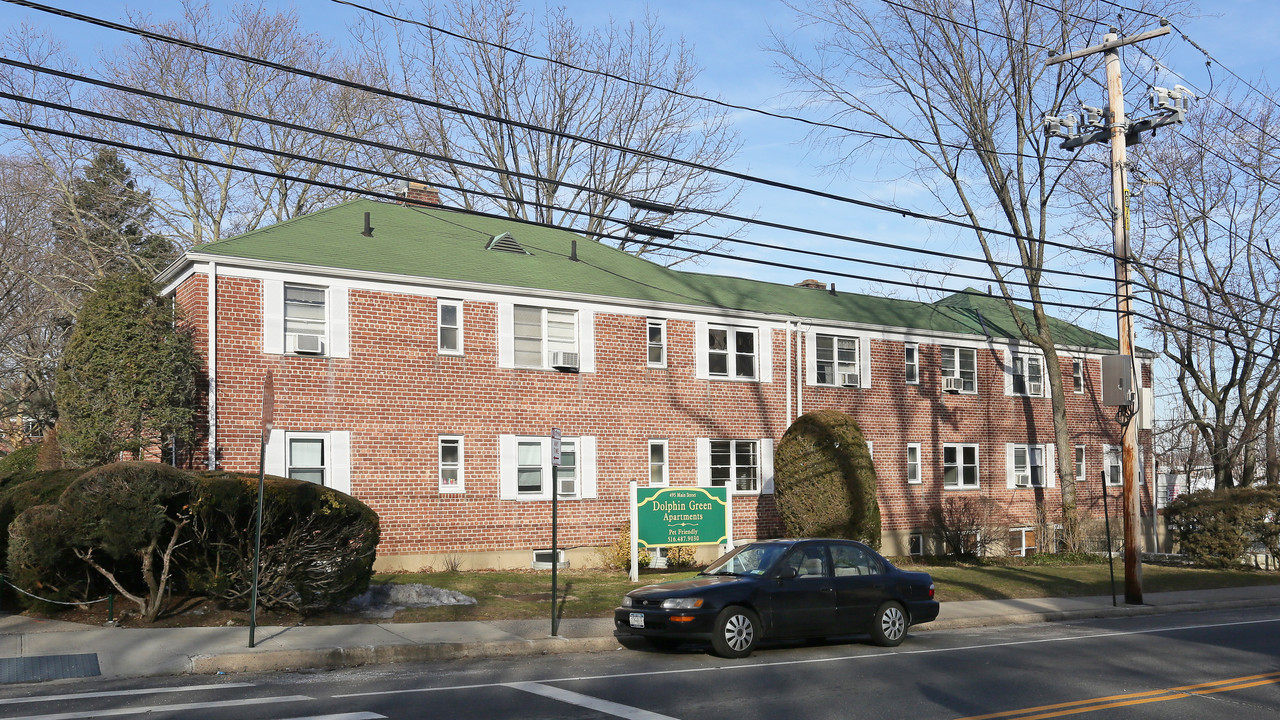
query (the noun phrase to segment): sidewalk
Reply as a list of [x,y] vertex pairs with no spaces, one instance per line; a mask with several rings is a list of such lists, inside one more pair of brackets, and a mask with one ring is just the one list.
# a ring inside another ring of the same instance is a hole
[[[255,648],[249,649],[247,627],[161,629],[98,627],[0,614],[0,683],[31,682],[79,677],[116,677],[270,671],[307,668],[328,669],[385,663],[613,650],[619,647],[611,618],[562,620],[557,637],[550,637],[550,620],[493,621],[282,627],[258,626]],[[938,621],[912,628],[911,632],[1049,621],[1275,605],[1280,607],[1280,585],[1145,594],[1145,605],[1113,607],[1111,596],[972,601],[943,603]]]

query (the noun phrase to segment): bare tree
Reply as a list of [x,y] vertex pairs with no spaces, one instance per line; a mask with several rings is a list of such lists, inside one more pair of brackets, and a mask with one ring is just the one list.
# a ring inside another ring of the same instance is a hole
[[[479,118],[413,103],[400,104],[395,142],[440,156],[439,162],[395,153],[387,161],[399,173],[462,189],[449,194],[465,207],[576,229],[596,238],[626,233],[624,225],[606,218],[630,219],[623,197],[676,207],[675,215],[639,216],[645,225],[694,229],[717,227],[704,212],[729,209],[739,188],[706,169],[661,160],[669,156],[706,167],[722,166],[734,156],[739,145],[723,110],[658,88],[693,94],[698,71],[690,46],[668,42],[652,16],[640,24],[610,25],[597,30],[580,29],[559,7],[536,14],[523,10],[517,0],[455,0],[430,7],[413,18],[473,38],[474,42],[448,37],[419,25],[396,24],[389,31],[369,25],[362,34],[369,64],[381,64],[383,82],[398,91],[486,114]],[[717,246],[716,240],[676,239],[679,250],[660,249],[628,237],[614,242],[627,251],[672,264],[688,258],[689,250]],[[640,152],[606,147],[548,131],[600,141]]]
[[[1089,62],[1045,67],[1045,50],[1083,47],[1095,40],[1094,4],[1088,0],[1063,0],[1050,4],[1008,0],[975,4],[966,0],[901,0],[891,3],[868,3],[855,0],[818,0],[789,4],[804,25],[819,37],[814,47],[801,47],[776,32],[773,46],[780,70],[810,106],[823,109],[832,121],[869,132],[869,136],[825,132],[816,139],[839,151],[835,163],[856,159],[871,143],[889,139],[882,151],[905,164],[909,173],[924,184],[948,215],[974,226],[973,236],[1022,337],[1044,355],[1051,394],[1058,478],[1062,488],[1064,523],[1075,522],[1075,482],[1066,417],[1061,365],[1043,294],[1054,290],[1045,273],[1056,253],[1049,244],[1067,222],[1057,200],[1070,165],[1042,133],[1042,118],[1075,100],[1082,87],[1089,89]],[[1030,311],[1014,301],[1026,297]],[[1016,270],[999,262],[1015,261]]]
[[1280,399],[1280,262],[1270,238],[1280,229],[1280,191],[1273,179],[1280,170],[1280,141],[1276,137],[1275,109],[1268,105],[1204,103],[1197,106],[1180,133],[1142,145],[1134,157],[1145,181],[1140,198],[1145,231],[1137,250],[1148,262],[1138,268],[1154,310],[1151,331],[1161,337],[1163,354],[1175,366],[1178,392],[1188,421],[1200,436],[1213,468],[1216,488],[1252,484],[1259,476],[1260,463],[1270,480],[1275,474],[1274,415]]
[[[111,123],[99,124],[100,136],[173,152],[190,159],[176,159],[138,152],[127,157],[152,182],[159,215],[185,248],[304,214],[346,198],[351,194],[312,183],[320,181],[355,189],[385,186],[384,179],[313,162],[309,158],[356,166],[368,159],[368,149],[357,143],[129,93],[103,91],[96,99],[97,106],[112,116],[143,119],[160,126],[295,154],[303,159],[256,152],[216,142]],[[295,124],[358,138],[378,135],[384,121],[383,104],[377,97],[342,86],[161,41],[141,38],[103,56],[102,73],[115,82],[220,108],[289,121]],[[362,71],[333,41],[301,30],[296,10],[274,11],[262,0],[245,3],[224,14],[215,13],[206,2],[184,0],[180,20],[156,22],[140,14],[130,18],[135,24],[158,33],[313,72],[356,80]],[[199,163],[201,158],[293,177],[297,180],[257,175]]]

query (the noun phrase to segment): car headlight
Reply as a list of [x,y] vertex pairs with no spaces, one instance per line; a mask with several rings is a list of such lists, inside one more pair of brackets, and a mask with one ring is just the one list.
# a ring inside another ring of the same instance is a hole
[[622,600],[621,607],[633,607],[633,602],[631,596],[625,595]]
[[689,597],[685,598],[670,598],[663,601],[661,605],[662,609],[693,609],[700,608],[703,604],[703,599],[695,597]]

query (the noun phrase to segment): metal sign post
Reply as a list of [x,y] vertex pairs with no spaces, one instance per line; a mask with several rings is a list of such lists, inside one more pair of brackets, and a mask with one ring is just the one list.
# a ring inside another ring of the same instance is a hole
[[273,424],[274,408],[274,387],[272,371],[268,370],[263,383],[263,408],[257,502],[255,511],[256,519],[254,562],[252,574],[252,582],[249,625],[249,647],[253,648],[255,644],[256,614],[258,591],[258,580],[260,568],[260,556],[262,521],[264,498],[265,454]]
[[558,496],[559,492],[558,479],[558,472],[561,462],[561,430],[553,427],[551,433],[552,457],[552,538],[551,556],[552,570],[551,610],[551,635],[554,637],[558,635],[557,593],[558,546]]

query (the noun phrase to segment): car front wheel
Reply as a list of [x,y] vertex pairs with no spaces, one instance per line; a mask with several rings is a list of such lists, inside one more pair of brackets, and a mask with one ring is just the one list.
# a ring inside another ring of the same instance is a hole
[[899,645],[905,637],[907,626],[907,619],[903,607],[896,602],[885,602],[877,611],[872,626],[872,639],[877,645],[891,647]]
[[734,605],[721,611],[716,621],[712,639],[713,650],[719,656],[729,658],[741,658],[749,656],[761,638],[761,628],[758,616],[751,610]]

